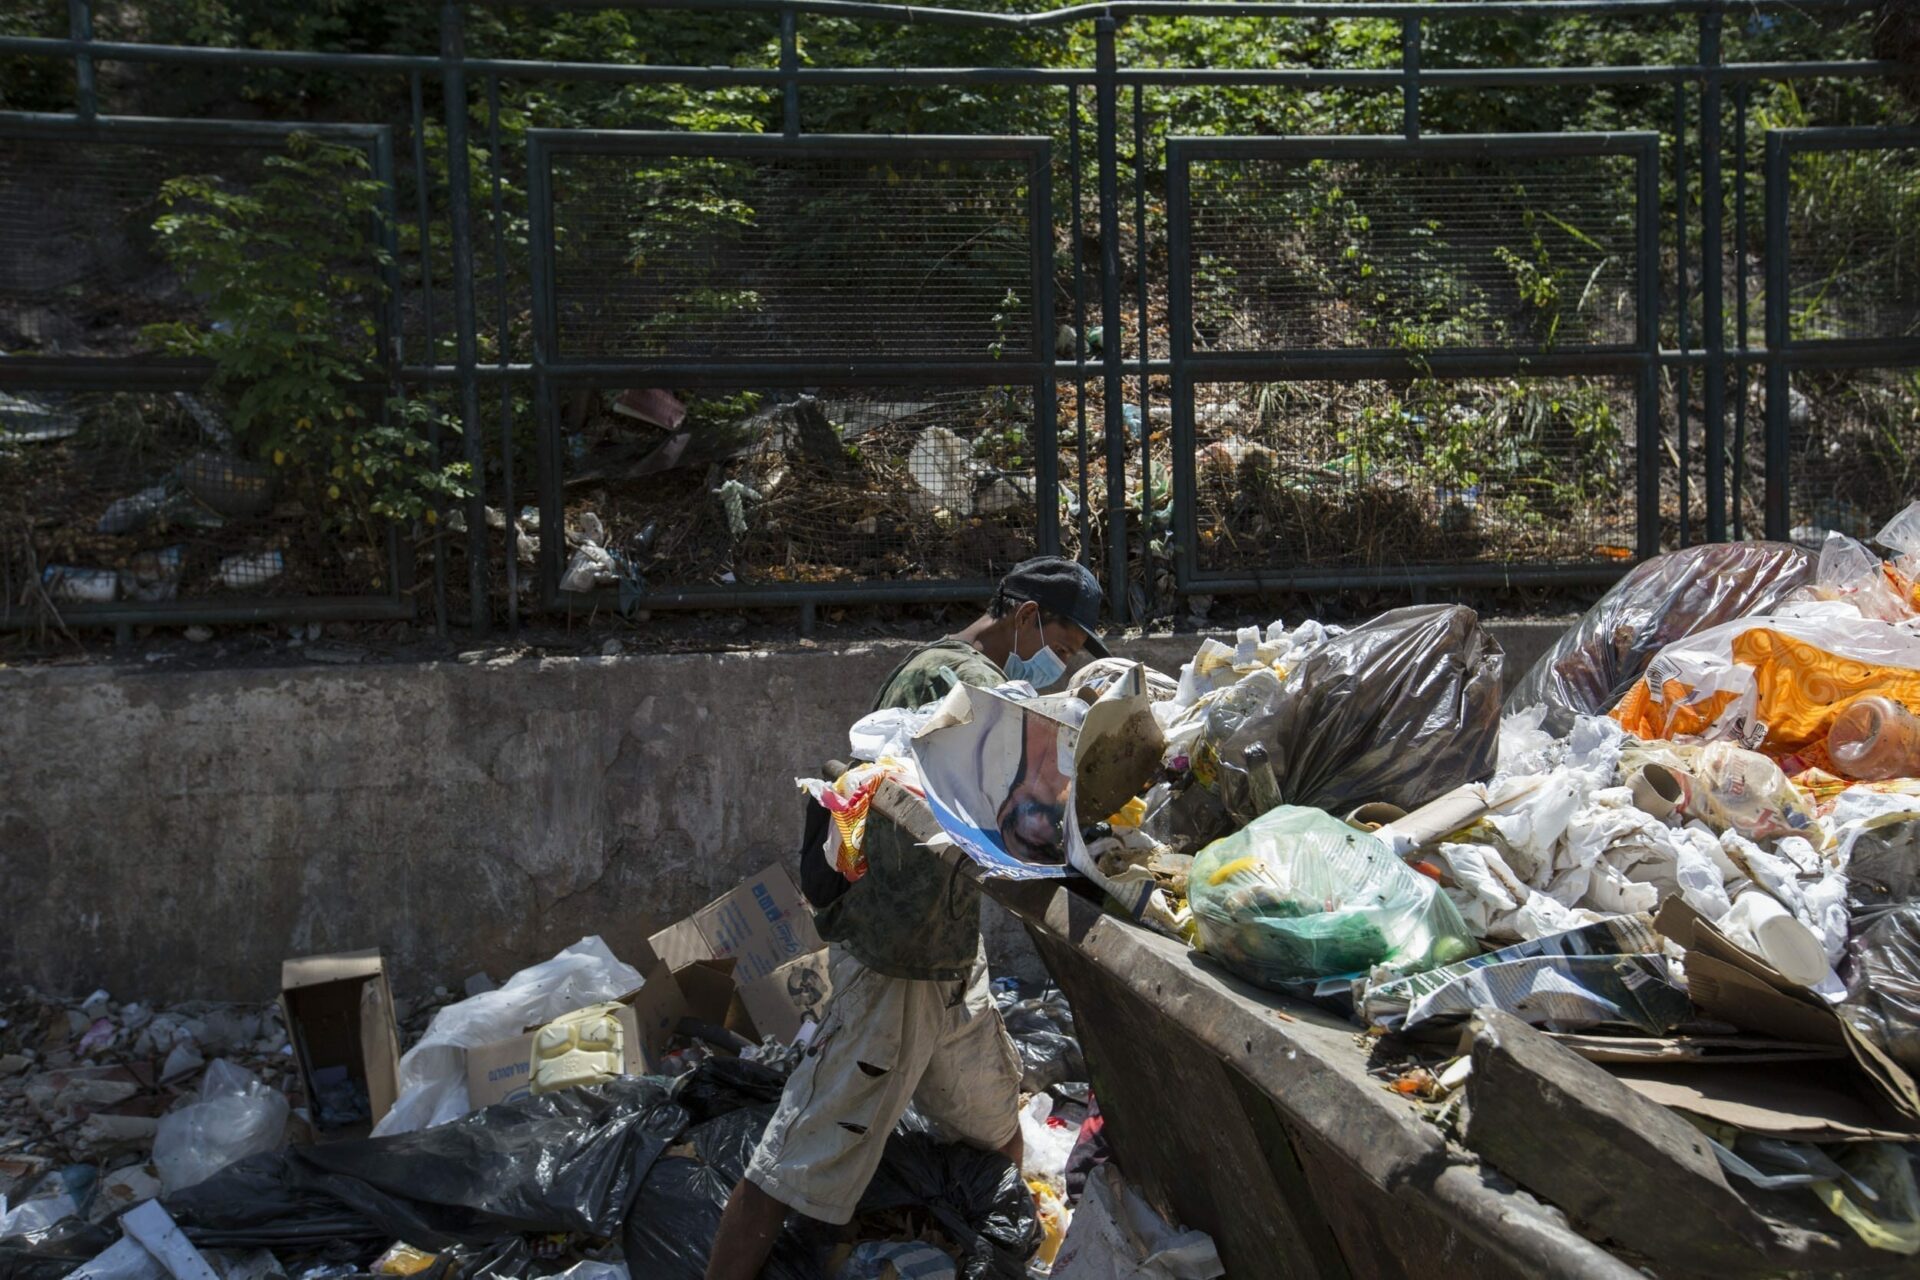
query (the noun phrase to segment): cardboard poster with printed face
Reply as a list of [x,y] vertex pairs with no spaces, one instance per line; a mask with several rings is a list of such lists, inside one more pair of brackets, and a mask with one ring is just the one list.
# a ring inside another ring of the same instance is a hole
[[913,748],[928,803],[943,830],[991,875],[1019,879],[1068,876],[1069,822],[1074,774],[1074,753],[1087,704],[1072,696],[1020,699],[962,684],[949,693],[929,723],[914,737]]

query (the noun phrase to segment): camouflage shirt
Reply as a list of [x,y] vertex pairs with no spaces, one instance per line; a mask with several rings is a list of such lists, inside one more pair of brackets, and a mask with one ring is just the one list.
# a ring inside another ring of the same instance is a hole
[[[868,872],[815,917],[820,937],[843,944],[863,965],[885,975],[905,979],[951,981],[968,976],[979,947],[980,890],[878,812],[870,812],[863,839]],[[938,701],[953,684],[946,671],[963,683],[991,688],[1005,681],[1000,668],[966,642],[948,638],[920,648],[891,674],[871,709],[924,707]]]

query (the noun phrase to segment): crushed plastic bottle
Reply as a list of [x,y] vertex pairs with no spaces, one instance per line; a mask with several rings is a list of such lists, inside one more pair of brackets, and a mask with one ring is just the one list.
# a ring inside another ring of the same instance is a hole
[[1856,700],[1841,711],[1832,724],[1826,740],[1828,754],[1837,772],[1856,780],[1871,781],[1920,776],[1920,720],[1901,703],[1883,696],[1869,696]]

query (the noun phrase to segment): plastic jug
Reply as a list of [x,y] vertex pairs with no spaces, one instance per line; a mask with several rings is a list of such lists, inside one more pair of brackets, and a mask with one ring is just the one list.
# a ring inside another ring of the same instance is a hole
[[1852,779],[1874,782],[1897,777],[1920,777],[1920,719],[1900,703],[1883,696],[1870,696],[1858,699],[1842,710],[1830,727],[1826,745],[1836,772]]
[[540,1028],[534,1040],[531,1091],[535,1095],[608,1081],[622,1074],[624,1062],[623,1030],[615,1015],[620,1005],[606,1002],[573,1011]]

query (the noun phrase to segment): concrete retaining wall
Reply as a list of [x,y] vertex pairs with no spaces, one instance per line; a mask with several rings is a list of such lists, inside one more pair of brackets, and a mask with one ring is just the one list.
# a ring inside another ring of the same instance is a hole
[[[66,995],[104,986],[123,999],[262,999],[274,993],[282,956],[381,946],[401,990],[451,984],[482,967],[498,978],[591,932],[620,948],[689,912],[762,865],[793,858],[800,808],[790,778],[817,769],[907,645],[892,643],[776,653],[665,655],[518,662],[499,666],[445,664],[172,673],[116,669],[36,668],[0,672],[0,988],[23,983]],[[1555,624],[1496,626],[1515,674],[1561,629]],[[1032,967],[1025,939],[1002,918],[989,922],[989,946],[1003,968]],[[1124,645],[1127,654],[1175,671],[1196,640],[1179,636]]]

